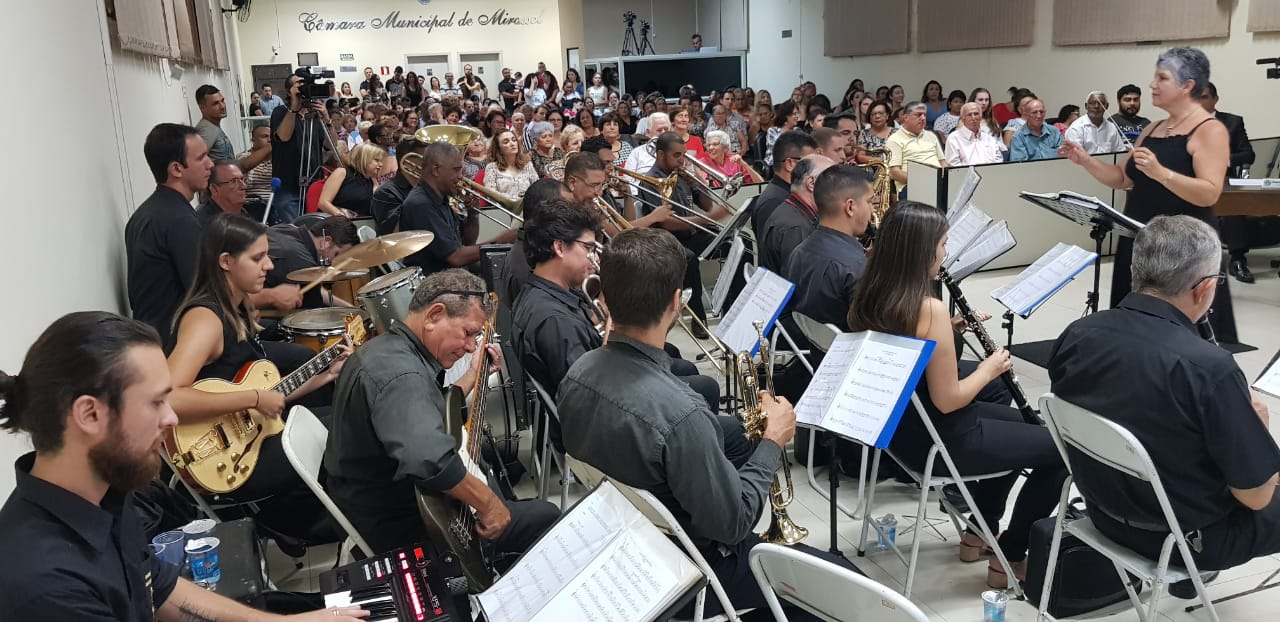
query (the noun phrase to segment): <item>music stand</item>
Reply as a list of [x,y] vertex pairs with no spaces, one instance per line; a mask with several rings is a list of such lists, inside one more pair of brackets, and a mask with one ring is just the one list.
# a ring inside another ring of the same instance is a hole
[[705,248],[699,256],[699,260],[706,260],[729,236],[738,234],[745,223],[749,220],[751,211],[745,207],[739,209],[721,229],[721,230]]

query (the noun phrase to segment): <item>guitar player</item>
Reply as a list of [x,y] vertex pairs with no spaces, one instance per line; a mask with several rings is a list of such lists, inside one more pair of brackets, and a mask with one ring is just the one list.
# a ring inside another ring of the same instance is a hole
[[[170,401],[182,425],[253,407],[268,417],[281,417],[287,405],[283,394],[264,388],[217,393],[191,388],[195,381],[210,378],[232,381],[244,364],[269,358],[255,332],[249,296],[262,290],[267,273],[272,269],[266,227],[244,216],[227,214],[216,217],[202,232],[195,278],[174,320],[175,343],[167,361],[175,387]],[[256,468],[245,483],[225,497],[234,501],[261,501],[255,519],[270,532],[286,536],[277,540],[285,552],[298,553],[297,539],[315,541],[339,540],[326,512],[288,463],[278,435],[263,440]],[[291,394],[289,400],[297,400],[334,381],[343,365],[342,357],[327,370],[316,375]],[[297,344],[276,344],[283,347],[306,350],[300,360],[307,361],[311,350]],[[324,405],[309,403],[323,419]]]
[[[330,432],[324,458],[329,494],[377,554],[404,545],[429,540],[416,504],[416,491],[451,497],[474,509],[478,536],[493,543],[492,563],[500,569],[513,563],[559,516],[559,508],[545,501],[504,501],[482,478],[467,470],[456,440],[445,431],[445,400],[441,389],[443,372],[477,347],[476,342],[493,310],[482,279],[458,268],[429,275],[414,293],[406,319],[361,347],[346,363],[337,383]],[[454,384],[466,393],[474,385],[484,356],[475,356],[470,371]],[[497,346],[487,346],[495,370],[500,358]]]

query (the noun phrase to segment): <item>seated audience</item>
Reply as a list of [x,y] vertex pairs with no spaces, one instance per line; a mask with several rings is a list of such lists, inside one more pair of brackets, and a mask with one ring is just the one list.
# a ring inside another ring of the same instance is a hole
[[961,127],[955,129],[947,139],[944,152],[946,161],[949,166],[963,166],[1004,162],[1003,147],[999,138],[990,133],[983,132],[983,119],[980,105],[974,102],[964,103],[961,109]]
[[1042,101],[1035,98],[1023,99],[1022,108],[1026,116],[1026,123],[1016,131],[1010,143],[1009,158],[1011,162],[1016,162],[1058,158],[1058,149],[1063,143],[1063,134],[1051,125],[1045,123],[1045,109]]
[[381,173],[384,159],[388,153],[381,147],[371,142],[356,146],[350,154],[350,163],[333,171],[325,180],[320,195],[318,207],[320,211],[330,215],[338,215],[354,218],[370,216],[372,198],[378,185],[376,181]]
[[1065,134],[1065,139],[1075,142],[1091,154],[1111,153],[1127,150],[1127,145],[1118,128],[1105,114],[1109,104],[1105,93],[1098,91],[1091,91],[1088,96],[1085,105],[1086,115],[1076,119],[1068,128]]
[[906,197],[908,177],[905,165],[908,161],[938,168],[946,168],[946,162],[943,158],[943,150],[935,134],[925,128],[925,105],[919,102],[910,102],[904,108],[904,122],[902,127],[891,135],[885,144],[889,152],[887,163],[891,177],[900,189],[902,197]]
[[1132,83],[1119,88],[1116,95],[1118,102],[1118,112],[1109,118],[1118,126],[1119,130],[1131,143],[1136,142],[1142,132],[1152,121],[1139,115],[1141,107],[1141,89]]

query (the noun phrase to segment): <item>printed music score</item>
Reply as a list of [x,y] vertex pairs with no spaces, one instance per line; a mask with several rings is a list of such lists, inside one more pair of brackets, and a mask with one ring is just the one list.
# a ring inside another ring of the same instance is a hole
[[1058,243],[1010,282],[992,292],[991,297],[1021,317],[1026,318],[1037,308],[1068,283],[1078,274],[1099,259],[1097,254],[1073,245]]
[[759,345],[759,334],[753,322],[765,321],[764,330],[766,337],[796,287],[784,278],[760,266],[756,269],[738,297],[713,331],[716,337],[726,345],[732,353],[746,351],[753,355],[757,352]]
[[798,423],[826,430],[880,449],[887,447],[936,344],[931,341],[866,331],[858,333],[842,333],[836,337],[806,390],[795,407]]
[[473,353],[466,353],[451,367],[444,372],[443,379],[443,387],[447,387],[454,384],[466,374],[471,365]]
[[1083,226],[1104,226],[1110,228],[1115,234],[1132,237],[1146,225],[1124,215],[1098,198],[1067,191],[1052,193],[1035,193],[1023,191],[1019,193],[1019,197],[1047,209],[1065,218]]
[[979,208],[970,203],[948,216],[950,225],[946,247],[947,254],[943,266],[957,282],[980,269],[1015,246],[1017,242],[1009,230],[1007,220],[995,221]]
[[976,168],[970,166],[967,172],[964,180],[956,197],[951,204],[947,212],[949,221],[952,215],[958,212],[969,203],[976,192],[976,190],[982,179]]
[[1280,351],[1275,358],[1274,356],[1267,368],[1251,386],[1258,391],[1273,397],[1280,398]]
[[745,248],[745,242],[743,236],[735,236],[724,264],[713,288],[712,295],[712,312],[719,314],[724,307],[734,278],[740,268]]
[[694,563],[664,535],[611,483],[606,481],[567,512],[500,580],[476,598],[491,622],[544,621],[576,621],[639,622],[656,618],[699,582],[703,575]]

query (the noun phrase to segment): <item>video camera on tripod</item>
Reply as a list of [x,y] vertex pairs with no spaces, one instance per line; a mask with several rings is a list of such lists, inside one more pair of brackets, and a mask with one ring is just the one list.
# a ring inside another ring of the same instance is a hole
[[299,86],[299,96],[308,101],[327,99],[330,95],[330,85],[318,81],[322,79],[331,79],[335,78],[335,72],[322,66],[301,66],[293,74],[301,79]]

